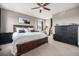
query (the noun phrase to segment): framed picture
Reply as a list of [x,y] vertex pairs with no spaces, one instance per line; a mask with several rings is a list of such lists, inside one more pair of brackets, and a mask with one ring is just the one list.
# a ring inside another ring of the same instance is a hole
[[19,21],[19,23],[22,24],[30,24],[30,20],[25,18],[21,18],[20,16]]

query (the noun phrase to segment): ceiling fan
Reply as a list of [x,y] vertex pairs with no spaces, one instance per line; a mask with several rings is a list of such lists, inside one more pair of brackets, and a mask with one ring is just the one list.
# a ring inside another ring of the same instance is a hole
[[40,14],[42,11],[42,9],[50,11],[52,9],[50,9],[46,7],[49,3],[38,3],[36,4],[40,7],[36,7],[32,8],[33,10],[36,9],[40,9]]

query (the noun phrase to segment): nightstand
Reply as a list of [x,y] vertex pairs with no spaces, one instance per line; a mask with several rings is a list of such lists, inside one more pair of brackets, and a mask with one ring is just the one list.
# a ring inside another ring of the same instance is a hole
[[13,41],[12,38],[12,34],[14,33],[0,33],[0,45],[10,43]]

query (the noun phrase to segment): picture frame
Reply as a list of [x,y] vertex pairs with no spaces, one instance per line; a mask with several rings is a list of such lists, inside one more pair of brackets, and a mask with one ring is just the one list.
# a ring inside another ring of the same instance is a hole
[[19,17],[19,24],[30,24],[30,20],[28,19]]

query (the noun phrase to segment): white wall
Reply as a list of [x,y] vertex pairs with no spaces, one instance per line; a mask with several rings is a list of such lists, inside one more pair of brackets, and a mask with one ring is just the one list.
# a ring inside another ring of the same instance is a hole
[[31,21],[30,25],[36,26],[35,21],[40,19],[35,17],[34,17],[23,14],[22,14],[15,12],[3,9],[1,9],[1,32],[13,32],[13,25],[19,24],[18,21],[19,17],[25,18],[30,20]]
[[73,23],[78,24],[79,24],[79,7],[77,7],[70,9],[56,14],[53,16],[53,34],[54,32],[55,34],[55,27],[54,26],[56,26],[56,24],[61,25],[68,25]]
[[51,25],[50,26],[50,22],[51,24],[50,19],[46,19],[45,24],[45,25],[49,27],[46,29],[47,33],[48,34],[49,34],[49,30]]

